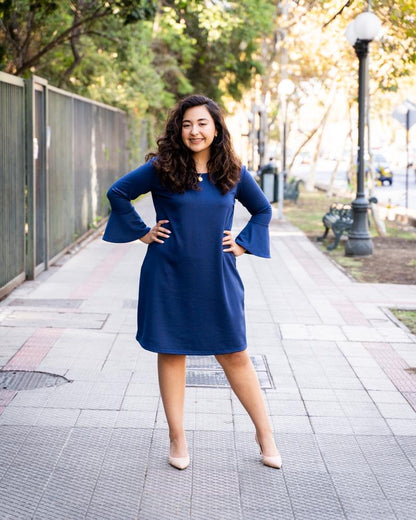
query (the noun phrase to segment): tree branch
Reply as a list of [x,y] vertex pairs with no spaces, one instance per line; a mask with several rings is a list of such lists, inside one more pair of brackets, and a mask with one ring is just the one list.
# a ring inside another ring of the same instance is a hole
[[98,10],[88,17],[79,21],[64,31],[40,50],[40,51],[25,62],[20,65],[15,72],[15,75],[18,75],[37,63],[38,60],[48,52],[65,41],[71,38],[74,30],[91,21],[108,16],[111,12],[107,10],[101,12]]

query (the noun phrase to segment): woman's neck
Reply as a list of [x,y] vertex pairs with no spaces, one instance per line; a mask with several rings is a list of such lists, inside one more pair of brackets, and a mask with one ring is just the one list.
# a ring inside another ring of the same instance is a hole
[[193,157],[197,173],[206,173],[207,171],[207,165],[210,158],[210,154],[208,149],[208,154],[204,149],[204,152],[194,154]]

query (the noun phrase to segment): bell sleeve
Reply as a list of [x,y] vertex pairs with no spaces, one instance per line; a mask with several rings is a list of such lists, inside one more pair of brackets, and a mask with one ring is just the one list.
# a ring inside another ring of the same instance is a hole
[[135,170],[127,174],[115,182],[110,188],[106,194],[111,206],[111,213],[103,236],[103,240],[108,242],[119,243],[131,242],[142,237],[150,231],[150,227],[145,224],[135,209],[131,202],[141,195],[150,191],[153,185],[156,172],[150,161]]
[[272,213],[271,206],[261,189],[245,167],[243,166],[240,180],[237,189],[236,197],[246,208],[252,216],[247,224],[235,239],[236,243],[245,248],[247,253],[266,258],[270,258],[270,243],[268,226],[271,219]]

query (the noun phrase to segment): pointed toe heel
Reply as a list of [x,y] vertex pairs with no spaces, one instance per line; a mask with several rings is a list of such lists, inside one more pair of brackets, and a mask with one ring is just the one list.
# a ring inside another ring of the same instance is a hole
[[256,434],[255,439],[256,443],[259,445],[260,449],[261,460],[264,465],[270,467],[277,469],[281,469],[282,465],[282,460],[281,455],[267,456],[263,455],[261,446]]
[[186,469],[189,466],[190,462],[190,458],[189,456],[181,457],[173,457],[169,456],[169,464],[177,469],[182,470]]
[[261,455],[262,461],[262,463],[266,466],[268,466],[277,469],[281,469],[282,463],[282,459],[280,455],[272,456],[267,456]]

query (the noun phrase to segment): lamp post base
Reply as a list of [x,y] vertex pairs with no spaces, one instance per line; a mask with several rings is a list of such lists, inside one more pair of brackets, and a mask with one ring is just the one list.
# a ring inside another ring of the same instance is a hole
[[371,237],[368,230],[368,201],[363,197],[359,197],[354,201],[352,202],[353,218],[353,223],[351,232],[349,233],[345,248],[345,252],[346,256],[369,256],[373,254],[373,245]]
[[345,246],[345,252],[346,256],[369,256],[373,254],[373,244],[371,238],[354,238],[349,236]]

